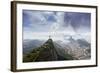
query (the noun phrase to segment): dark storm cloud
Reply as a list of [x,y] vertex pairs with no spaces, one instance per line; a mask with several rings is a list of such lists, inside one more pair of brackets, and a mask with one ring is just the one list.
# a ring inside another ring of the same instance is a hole
[[[82,31],[86,31],[90,31],[91,23],[91,15],[90,13],[86,13],[72,12],[68,12],[52,11],[44,11],[28,10],[23,10],[23,26],[27,32],[27,28],[29,31],[41,31],[39,32],[44,31],[45,33],[45,31],[49,32],[48,31],[56,29],[55,31],[59,31],[58,30],[60,31],[68,29],[71,29],[67,27],[69,27],[69,24],[72,30],[73,28],[75,32],[76,30],[80,31],[77,29],[82,29]],[[84,29],[85,27],[85,30]]]
[[69,23],[71,24],[74,29],[76,29],[80,27],[80,26],[85,27],[87,27],[89,30],[91,26],[91,20],[90,22],[91,18],[91,14],[89,13],[85,13],[71,12],[65,12],[64,19],[65,24],[62,25],[65,27],[67,27]]

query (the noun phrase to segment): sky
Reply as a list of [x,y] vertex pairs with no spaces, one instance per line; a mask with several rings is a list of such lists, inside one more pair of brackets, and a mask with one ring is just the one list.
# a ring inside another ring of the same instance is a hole
[[23,10],[23,35],[24,35],[23,38],[26,39],[48,39],[50,35],[54,40],[60,40],[58,39],[62,40],[67,37],[69,36],[73,36],[79,38],[79,34],[80,35],[83,37],[84,34],[84,39],[88,34],[90,37],[91,27],[91,15],[90,13],[86,13],[72,12],[68,12],[52,11],[44,11],[28,10]]

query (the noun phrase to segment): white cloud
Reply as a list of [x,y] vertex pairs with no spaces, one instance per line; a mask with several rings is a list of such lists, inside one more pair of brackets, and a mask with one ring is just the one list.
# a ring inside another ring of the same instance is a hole
[[[87,35],[84,35],[87,33],[83,31],[86,31],[83,29],[86,29],[82,27],[84,26],[80,26],[80,28],[78,28],[78,31],[75,31],[74,27],[71,25],[71,21],[69,21],[69,22],[65,24],[64,21],[64,12],[50,12],[48,11],[44,12],[46,11],[41,12],[37,11],[27,11],[27,10],[24,12],[28,14],[30,18],[31,24],[27,24],[31,26],[32,27],[24,27],[23,38],[26,39],[41,39],[46,40],[50,37],[48,36],[51,36],[53,40],[65,40],[64,37],[65,39],[65,35],[72,36],[74,36],[74,38],[80,38],[82,37],[86,39],[89,39]],[[48,17],[52,17],[56,20],[55,21],[51,21],[47,20],[50,18]],[[63,26],[64,24],[68,26]],[[77,35],[79,34],[82,36]]]

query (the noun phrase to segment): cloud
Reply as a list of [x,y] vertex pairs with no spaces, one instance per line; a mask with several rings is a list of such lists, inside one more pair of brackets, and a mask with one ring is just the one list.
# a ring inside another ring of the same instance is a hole
[[78,29],[84,29],[88,31],[90,31],[91,23],[90,19],[91,21],[91,14],[89,13],[85,13],[71,12],[67,12],[69,13],[65,13],[64,22],[66,23],[64,25],[65,27],[69,25],[66,24],[70,23],[74,29],[74,30],[79,31],[81,31]]
[[44,35],[44,38],[48,38],[49,34],[53,36],[57,36],[55,37],[59,36],[59,39],[62,35],[63,37],[63,34],[68,35],[73,35],[83,33],[83,34],[87,32],[90,32],[91,23],[90,23],[91,21],[90,20],[91,16],[90,13],[84,13],[68,12],[64,12],[48,11],[41,11],[27,10],[23,10],[23,24],[24,36],[25,40],[27,38],[39,38],[40,36],[43,37]]
[[[23,27],[26,29],[28,29],[28,31],[37,31],[35,32],[42,31],[49,31],[50,30],[52,25],[56,23],[57,19],[58,20],[56,15],[55,12],[52,12],[46,11],[47,12],[43,11],[35,11],[27,10],[23,10]],[[26,31],[26,30],[25,29],[25,31]]]

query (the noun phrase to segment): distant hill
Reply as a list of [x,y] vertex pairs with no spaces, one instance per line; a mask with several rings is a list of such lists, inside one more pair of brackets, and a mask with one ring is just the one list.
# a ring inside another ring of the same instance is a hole
[[[77,59],[67,53],[66,54],[64,49],[62,49],[62,47],[60,45],[54,42],[53,41],[52,39],[48,39],[44,44],[39,47],[36,48],[32,48],[34,49],[27,54],[24,54],[23,61],[24,62],[32,62],[45,61],[54,61],[67,60],[72,60]],[[33,44],[34,44],[34,43],[33,42]]]
[[28,40],[23,40],[23,54],[26,54],[33,50],[33,48],[36,48],[41,46],[44,42],[43,40],[32,40],[26,39]]
[[77,42],[79,43],[80,47],[86,48],[84,47],[90,47],[90,44],[86,41],[83,39],[78,39]]

